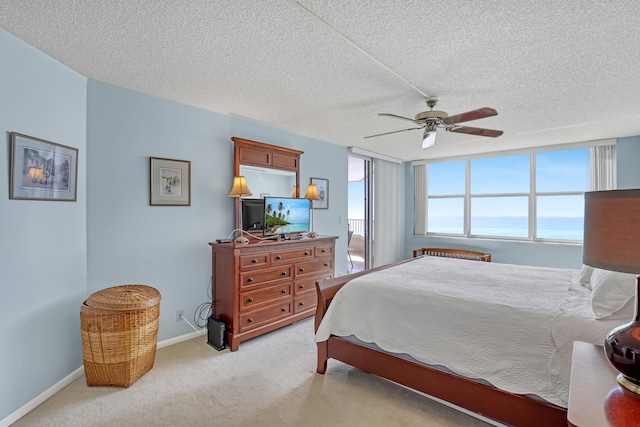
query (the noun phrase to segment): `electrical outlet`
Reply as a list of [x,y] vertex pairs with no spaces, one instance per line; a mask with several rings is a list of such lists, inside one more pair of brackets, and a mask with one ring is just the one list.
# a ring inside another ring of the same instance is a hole
[[184,313],[184,309],[179,309],[177,310],[176,311],[176,321],[180,321],[183,320]]

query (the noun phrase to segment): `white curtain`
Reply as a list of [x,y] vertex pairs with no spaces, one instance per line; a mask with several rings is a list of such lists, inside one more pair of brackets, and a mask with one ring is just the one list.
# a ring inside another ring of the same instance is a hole
[[427,231],[427,166],[424,164],[414,166],[415,176],[415,193],[414,197],[415,203],[415,214],[414,235],[426,235]]
[[596,146],[590,148],[590,190],[611,190],[617,188],[616,145],[606,145],[604,146]]
[[403,204],[401,182],[402,164],[377,159],[373,159],[374,175],[373,236],[373,263],[374,267],[398,261],[403,258],[402,238]]

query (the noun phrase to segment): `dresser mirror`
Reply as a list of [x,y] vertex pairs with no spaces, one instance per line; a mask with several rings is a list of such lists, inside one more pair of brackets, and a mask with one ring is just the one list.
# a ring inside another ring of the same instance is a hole
[[268,197],[291,197],[297,181],[296,172],[277,169],[264,168],[250,165],[244,165],[240,164],[240,175],[244,176],[248,186],[252,193],[252,199]]

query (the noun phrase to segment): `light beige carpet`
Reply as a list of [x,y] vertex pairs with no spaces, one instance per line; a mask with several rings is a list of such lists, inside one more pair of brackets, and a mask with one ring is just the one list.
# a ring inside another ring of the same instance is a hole
[[158,350],[154,367],[127,389],[108,387],[88,387],[82,377],[16,422],[14,426],[330,426],[487,426],[488,424],[435,402],[419,394],[331,359],[325,376],[315,373],[316,349],[313,339],[313,319],[308,319],[243,343],[237,352],[217,351],[208,345],[204,336]]

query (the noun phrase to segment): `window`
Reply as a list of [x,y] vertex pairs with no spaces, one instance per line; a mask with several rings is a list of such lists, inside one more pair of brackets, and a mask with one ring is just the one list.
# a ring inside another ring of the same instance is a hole
[[426,229],[428,234],[435,234],[527,240],[546,240],[579,241],[583,239],[584,192],[589,189],[590,147],[578,148],[433,163],[427,165]]
[[530,187],[530,158],[528,154],[505,156],[470,160],[470,235],[517,237],[524,238],[528,237],[528,195]]
[[427,232],[451,234],[464,234],[464,228],[465,168],[466,166],[464,161],[458,161],[456,162],[439,163],[428,166],[428,192],[430,199],[427,208],[427,215],[429,219]]

